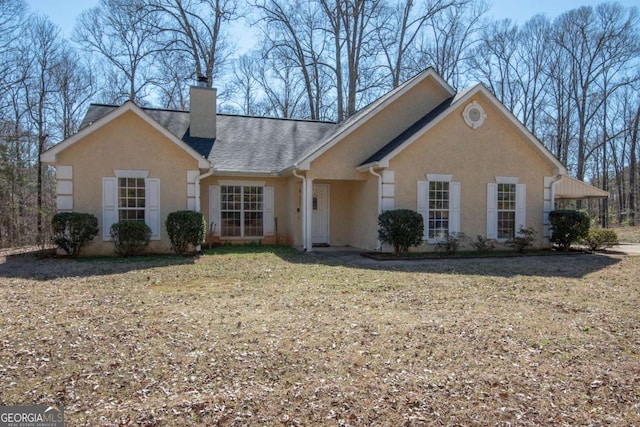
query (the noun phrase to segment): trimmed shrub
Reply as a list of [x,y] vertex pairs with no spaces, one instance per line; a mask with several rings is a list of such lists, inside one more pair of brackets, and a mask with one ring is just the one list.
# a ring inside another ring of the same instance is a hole
[[590,229],[586,237],[581,241],[592,251],[596,251],[604,249],[618,244],[618,237],[615,231],[607,229]]
[[195,247],[204,241],[206,230],[206,223],[202,214],[194,211],[185,210],[173,212],[169,214],[165,223],[166,229],[171,242],[172,248],[177,254],[185,254],[191,245]]
[[63,212],[55,214],[52,218],[52,231],[54,235],[52,238],[53,243],[63,250],[70,256],[77,257],[83,248],[91,244],[98,231],[98,219],[93,215],[88,213],[70,212]]
[[523,253],[526,248],[532,245],[536,238],[537,233],[533,227],[524,228],[522,227],[519,231],[517,236],[505,243],[512,247],[519,253]]
[[456,253],[460,246],[467,238],[464,233],[451,232],[453,233],[447,233],[447,236],[438,240],[436,244],[438,248],[444,251],[448,255],[452,255]]
[[146,249],[150,242],[151,230],[147,224],[141,221],[121,221],[112,225],[110,229],[110,234],[115,247],[116,253],[125,257],[136,255]]
[[569,249],[572,244],[578,242],[586,237],[589,231],[590,223],[589,217],[585,212],[573,210],[556,210],[549,213],[549,217],[552,229],[551,241],[559,246],[565,251]]
[[396,256],[407,252],[409,247],[421,244],[424,230],[424,224],[422,215],[412,210],[407,209],[388,210],[378,216],[378,236],[380,241],[392,245]]

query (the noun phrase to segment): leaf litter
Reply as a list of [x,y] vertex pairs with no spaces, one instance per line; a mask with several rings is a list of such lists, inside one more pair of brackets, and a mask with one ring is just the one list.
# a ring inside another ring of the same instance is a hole
[[639,287],[640,257],[585,256],[418,262],[392,271],[351,267],[321,256],[309,257],[284,248],[270,251],[211,254],[192,260],[162,257],[128,261],[45,259],[24,255],[0,259],[0,331],[0,405],[63,403],[68,426],[307,425],[378,426],[467,425],[638,425],[640,421],[640,340]]

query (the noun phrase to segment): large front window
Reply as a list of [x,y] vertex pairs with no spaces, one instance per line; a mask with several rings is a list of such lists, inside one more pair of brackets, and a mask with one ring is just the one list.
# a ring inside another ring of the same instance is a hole
[[428,238],[431,239],[446,238],[449,232],[449,182],[431,181],[429,183],[429,209]]
[[228,185],[226,186],[221,186],[221,208],[220,212],[221,218],[221,235],[225,237],[256,237],[263,236],[263,187],[254,186]]
[[146,199],[145,190],[145,178],[118,178],[118,215],[119,221],[127,221],[131,220],[140,221],[145,221],[145,204]]
[[516,227],[516,184],[498,184],[497,189],[497,215],[498,219],[497,230],[497,237],[500,239],[510,239],[515,237]]

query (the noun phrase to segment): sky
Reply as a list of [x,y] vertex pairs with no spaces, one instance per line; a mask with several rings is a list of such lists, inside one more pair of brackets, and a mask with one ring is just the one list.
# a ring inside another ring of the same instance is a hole
[[[598,0],[490,0],[492,4],[490,16],[497,19],[510,18],[520,25],[536,14],[542,13],[553,19],[565,11],[586,5],[594,6],[604,1]],[[98,4],[98,0],[26,0],[31,9],[49,17],[52,22],[59,26],[66,37],[71,37],[76,18],[83,10],[93,7]],[[628,7],[635,6],[640,8],[640,0],[617,0],[621,5]]]

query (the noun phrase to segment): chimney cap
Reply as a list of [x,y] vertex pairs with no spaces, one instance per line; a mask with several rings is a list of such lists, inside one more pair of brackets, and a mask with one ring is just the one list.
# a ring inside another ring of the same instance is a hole
[[208,79],[206,76],[199,74],[197,77],[197,85],[200,87],[206,87],[207,83],[208,83]]

